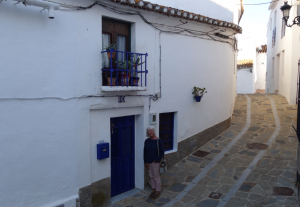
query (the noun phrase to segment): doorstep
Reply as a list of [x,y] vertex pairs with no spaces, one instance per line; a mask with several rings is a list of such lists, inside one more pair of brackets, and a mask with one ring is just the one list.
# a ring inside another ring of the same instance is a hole
[[118,195],[111,198],[111,204],[113,204],[122,200],[131,196],[132,196],[141,191],[141,189],[135,188],[131,190],[130,190]]

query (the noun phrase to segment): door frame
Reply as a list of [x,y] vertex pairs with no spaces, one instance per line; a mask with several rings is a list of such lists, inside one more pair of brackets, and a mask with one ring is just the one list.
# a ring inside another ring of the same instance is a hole
[[[110,126],[110,118],[124,116],[129,116],[134,115],[135,117],[135,162],[135,187],[139,189],[144,189],[144,169],[143,152],[144,142],[146,138],[146,132],[145,134],[146,125],[144,125],[148,120],[148,116],[145,115],[145,108],[144,103],[131,103],[121,104],[110,101],[103,103],[98,103],[90,106],[90,116],[88,117],[90,122],[90,129],[89,134],[90,138],[88,156],[82,152],[81,160],[86,160],[86,162],[82,162],[81,167],[81,171],[84,172],[89,169],[91,175],[89,183],[95,183],[108,178],[110,179],[111,173],[111,159]],[[97,149],[96,145],[100,142],[98,141],[103,141],[110,144],[110,156],[108,159],[98,160],[96,154],[97,156]]]

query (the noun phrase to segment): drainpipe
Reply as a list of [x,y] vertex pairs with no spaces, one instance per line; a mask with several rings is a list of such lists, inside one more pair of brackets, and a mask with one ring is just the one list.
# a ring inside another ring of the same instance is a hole
[[43,8],[43,10],[47,9],[48,11],[49,20],[50,19],[54,19],[54,11],[59,9],[59,4],[49,2],[45,1],[37,0],[14,0],[12,1],[17,1],[19,4],[20,2],[23,3],[26,7],[27,5],[31,6],[35,6]]
[[159,77],[160,85],[159,83],[160,91],[159,98],[162,98],[162,91],[161,88],[162,90],[161,76],[161,72],[162,68],[160,67],[162,67],[161,62],[162,61],[161,58],[162,54],[161,53],[161,32],[160,30],[159,37],[159,47],[160,51],[158,52],[160,52],[159,65]]

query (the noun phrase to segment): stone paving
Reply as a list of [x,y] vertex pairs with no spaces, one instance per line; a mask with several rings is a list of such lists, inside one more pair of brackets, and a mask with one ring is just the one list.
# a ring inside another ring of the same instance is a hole
[[[247,144],[252,143],[266,143],[272,136],[276,128],[276,124],[274,115],[269,97],[274,100],[281,127],[278,135],[251,171],[249,175],[225,206],[232,207],[249,207],[270,206],[274,207],[293,206],[297,206],[295,183],[296,169],[297,141],[296,135],[291,125],[296,126],[296,115],[297,111],[296,106],[288,104],[285,98],[281,95],[269,94],[266,96],[262,94],[255,94],[253,95],[247,95],[251,101],[251,116],[250,125],[245,132],[243,130],[247,122],[247,97],[244,95],[237,96],[233,113],[231,126],[224,132],[198,149],[204,152],[194,153],[185,158],[170,169],[167,173],[162,175],[162,195],[156,200],[152,200],[147,197],[151,191],[150,187],[132,196],[110,206],[113,207],[122,207],[131,206],[138,207],[163,206],[176,199],[204,168],[240,133],[244,133],[212,168],[207,172],[203,178],[194,185],[192,189],[187,191],[185,195],[181,198],[172,206],[177,207],[187,207],[191,206],[208,207],[215,207],[219,205],[226,195],[233,187],[241,177],[250,164],[261,150],[247,148]],[[283,196],[277,194],[274,187],[287,187],[294,190],[290,196]]]

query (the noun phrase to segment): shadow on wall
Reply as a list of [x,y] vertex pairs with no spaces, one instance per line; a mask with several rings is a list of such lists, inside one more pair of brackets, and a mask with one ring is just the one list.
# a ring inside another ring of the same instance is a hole
[[230,10],[233,4],[228,3],[228,1],[220,0],[183,0],[185,1],[179,0],[163,0],[165,1],[157,0],[151,0],[152,3],[160,4],[160,5],[172,7],[178,9],[187,11],[206,16],[212,18],[214,18],[229,22],[233,22],[233,11]]

